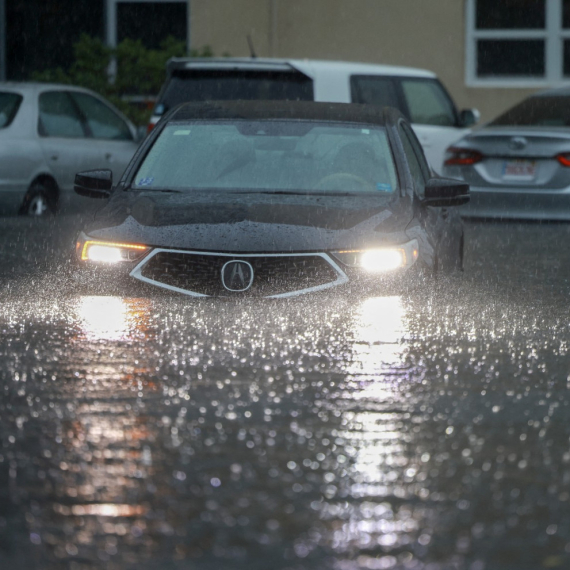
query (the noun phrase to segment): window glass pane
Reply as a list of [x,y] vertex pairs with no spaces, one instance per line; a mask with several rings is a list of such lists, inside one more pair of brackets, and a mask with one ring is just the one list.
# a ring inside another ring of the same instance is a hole
[[548,96],[544,95],[527,98],[492,121],[491,125],[504,126],[536,126],[559,127],[566,127],[570,126],[570,96]]
[[397,177],[389,143],[384,129],[372,127],[366,128],[299,121],[291,122],[269,121],[250,122],[246,121],[217,123],[192,122],[167,125],[149,152],[135,177],[134,188],[172,188],[190,192],[199,190],[248,191],[262,190],[267,192],[283,190],[317,193],[337,192],[372,193],[381,197],[393,194],[397,188]]
[[75,92],[71,92],[70,94],[76,102],[84,116],[92,136],[98,139],[132,140],[132,135],[125,121],[103,103],[97,99],[87,94]]
[[352,101],[356,103],[371,104],[381,106],[388,106],[398,108],[401,110],[394,82],[391,78],[368,76],[351,76]]
[[411,142],[402,127],[400,127],[400,132],[405,154],[406,154],[415,188],[417,194],[421,196],[423,195],[425,182],[424,175],[420,163],[417,158]]
[[72,101],[66,93],[53,91],[40,94],[39,107],[40,107],[39,128],[40,135],[46,136],[79,138],[85,136],[80,118]]
[[11,123],[15,116],[23,99],[21,95],[14,93],[2,92],[0,95],[0,128],[7,127]]
[[545,0],[476,0],[476,25],[477,29],[541,29],[545,28]]
[[187,2],[151,2],[145,1],[133,2],[117,2],[117,39],[119,43],[125,39],[139,40],[148,48],[157,49],[166,38],[170,36],[178,40],[187,41]]
[[413,148],[419,164],[420,168],[422,172],[423,180],[426,181],[430,176],[430,169],[422,147],[413,130],[406,124],[402,124],[402,128],[404,132],[409,140]]
[[566,77],[570,77],[570,40],[564,40],[563,45],[563,75]]
[[562,24],[563,28],[567,29],[570,28],[570,0],[562,0]]
[[528,76],[543,77],[545,73],[545,46],[543,40],[478,40],[477,45],[477,76],[482,77],[500,76],[505,77],[524,77]]
[[407,79],[402,81],[402,87],[406,101],[410,114],[410,119],[412,123],[444,126],[454,126],[456,123],[455,110],[451,102],[442,88],[436,81],[426,80],[417,80]]

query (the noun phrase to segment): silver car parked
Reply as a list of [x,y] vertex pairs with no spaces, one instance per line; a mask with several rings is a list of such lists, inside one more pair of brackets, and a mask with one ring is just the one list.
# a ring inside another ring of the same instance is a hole
[[462,215],[469,217],[507,218],[520,219],[570,220],[570,88],[549,90],[529,97],[480,129],[464,137],[448,149],[444,164],[443,176],[462,179],[471,185],[471,202],[461,209]]
[[78,171],[101,168],[112,169],[115,180],[119,179],[138,146],[136,129],[119,111],[94,92],[73,86],[35,83],[0,83],[0,154],[2,166],[0,170],[0,214],[21,213],[40,216],[60,209],[67,210],[81,207],[81,200],[73,191],[74,176]]

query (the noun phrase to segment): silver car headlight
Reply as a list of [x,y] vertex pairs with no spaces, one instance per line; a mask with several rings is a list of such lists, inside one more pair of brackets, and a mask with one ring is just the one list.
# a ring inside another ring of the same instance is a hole
[[368,249],[350,250],[346,250],[331,252],[334,257],[343,264],[349,267],[356,267],[361,268],[370,273],[384,273],[406,268],[411,267],[416,261],[419,254],[418,243],[415,239],[403,244]]

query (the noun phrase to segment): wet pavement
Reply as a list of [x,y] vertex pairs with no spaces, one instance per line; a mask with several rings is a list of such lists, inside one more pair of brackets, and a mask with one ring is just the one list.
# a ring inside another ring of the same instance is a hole
[[78,218],[62,217],[55,222],[8,218],[0,219],[0,568],[37,569],[184,570],[418,569],[519,570],[570,567],[570,307],[570,225],[468,223],[465,276],[410,295],[307,297],[288,301],[226,302],[183,299],[79,295],[65,268]]

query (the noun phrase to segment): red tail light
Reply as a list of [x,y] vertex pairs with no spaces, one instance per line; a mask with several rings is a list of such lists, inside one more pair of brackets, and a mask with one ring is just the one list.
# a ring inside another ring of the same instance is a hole
[[147,127],[147,134],[148,134],[152,131],[156,124],[157,123],[150,121]]
[[482,161],[484,156],[478,151],[456,147],[449,147],[446,152],[446,158],[444,164],[447,166],[466,166],[473,165]]
[[561,165],[565,167],[570,167],[570,153],[562,153],[558,155],[557,154],[556,158]]

